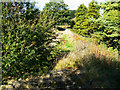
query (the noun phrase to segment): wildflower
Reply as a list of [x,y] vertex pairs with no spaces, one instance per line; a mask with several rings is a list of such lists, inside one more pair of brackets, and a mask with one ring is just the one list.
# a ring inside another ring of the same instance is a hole
[[65,40],[64,43],[65,45]]

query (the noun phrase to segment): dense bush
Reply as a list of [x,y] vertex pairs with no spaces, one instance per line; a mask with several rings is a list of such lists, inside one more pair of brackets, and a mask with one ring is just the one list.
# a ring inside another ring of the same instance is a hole
[[[16,77],[23,77],[29,73],[29,74],[42,73],[48,71],[53,60],[51,53],[52,47],[51,49],[48,45],[52,40],[54,33],[55,32],[51,32],[51,28],[54,24],[54,21],[51,19],[54,17],[50,17],[48,11],[42,12],[44,13],[39,13],[39,11],[35,9],[33,4],[26,2],[23,3],[17,2],[14,4],[10,2],[8,3],[4,2],[3,4],[2,2],[2,11],[3,15],[2,22],[2,63],[3,77],[7,76]],[[25,11],[24,6],[26,6],[26,10]],[[40,16],[37,15],[41,14],[40,15]]]

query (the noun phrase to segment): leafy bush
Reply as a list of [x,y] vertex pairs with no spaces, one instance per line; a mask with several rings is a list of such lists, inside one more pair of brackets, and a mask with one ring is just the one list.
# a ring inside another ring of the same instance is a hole
[[[25,2],[21,4],[20,2],[16,2],[14,7],[13,3],[9,2],[9,3],[4,2],[2,5],[2,11],[3,15],[2,22],[2,63],[3,77],[7,76],[16,77],[18,77],[17,78],[26,76],[28,73],[31,74],[47,72],[50,68],[54,59],[52,58],[47,58],[51,56],[50,52],[52,51],[52,48],[47,45],[52,41],[52,38],[56,38],[52,35],[54,35],[54,32],[51,31],[51,28],[54,24],[54,20],[53,22],[52,17],[49,16],[49,12],[45,11],[47,12],[40,13],[40,15],[38,18],[38,11],[31,7],[35,7],[31,3]],[[29,17],[24,17],[25,14],[27,15],[29,14],[33,16],[34,16],[34,18],[27,16]],[[25,11],[24,7],[25,5],[27,6]],[[32,9],[32,13],[31,10],[31,8]],[[26,12],[28,13],[24,13],[25,12]]]

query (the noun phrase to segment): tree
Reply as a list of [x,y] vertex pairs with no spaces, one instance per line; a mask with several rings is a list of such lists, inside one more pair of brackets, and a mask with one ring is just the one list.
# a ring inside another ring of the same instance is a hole
[[78,32],[76,33],[78,33],[83,36],[90,37],[91,37],[91,34],[95,32],[96,30],[97,32],[97,29],[98,25],[91,19],[96,19],[100,16],[99,12],[99,8],[96,6],[97,2],[93,1],[89,3],[88,11],[87,8],[83,5],[81,5],[78,9],[78,11],[76,11],[76,23],[74,27],[74,30]]
[[75,21],[77,22],[81,20],[81,21],[85,19],[85,16],[87,12],[87,7],[83,4],[81,4],[76,11],[75,16],[76,17]]
[[[96,21],[98,22],[96,23],[100,23],[99,24],[98,32],[94,33],[94,37],[98,38],[100,42],[101,41],[103,41],[106,45],[107,43],[108,48],[109,47],[117,48],[120,52],[120,38],[119,40],[120,36],[120,2],[110,1],[106,2],[108,3],[101,4],[101,8],[105,9],[104,10],[103,17],[102,17]],[[100,37],[102,38],[99,38]]]
[[87,13],[87,7],[83,4],[81,4],[76,11],[75,16],[75,24],[73,28],[73,32],[74,31],[80,34],[81,33],[80,30],[82,29],[81,26],[82,22],[84,22],[86,13]]
[[95,6],[97,5],[97,2],[93,0],[93,1],[89,3],[88,11],[86,15],[86,18],[92,18],[96,19],[99,18],[100,14],[99,11],[99,7]]
[[63,24],[71,22],[70,21],[70,13],[67,7],[69,6],[67,5],[63,2],[50,2],[46,4],[43,10],[44,13],[44,10],[48,10],[50,12],[50,16],[54,16],[53,17],[55,16],[54,20],[56,21],[56,25],[59,24]]
[[85,16],[85,19],[81,26],[82,30],[81,28],[81,34],[82,36],[91,37],[91,34],[97,31],[98,25],[92,20],[99,18],[100,14],[99,11],[99,7],[97,7],[97,2],[93,0],[93,1],[89,3],[89,5],[87,13]]

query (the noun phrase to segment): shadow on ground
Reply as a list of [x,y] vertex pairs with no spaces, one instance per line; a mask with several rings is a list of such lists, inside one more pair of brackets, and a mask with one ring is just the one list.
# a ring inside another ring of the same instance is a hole
[[[76,66],[79,68],[73,68],[58,70],[53,70],[49,73],[45,75],[37,77],[32,78],[28,78],[28,80],[19,80],[16,82],[12,82],[12,86],[13,86],[19,90],[23,89],[27,87],[29,87],[31,89],[79,89],[81,88],[85,90],[87,89],[94,88],[120,88],[120,62],[118,61],[113,61],[108,63],[108,61],[101,60],[100,58],[96,58],[96,56],[91,54],[92,55],[87,55],[82,58],[83,67],[79,67],[80,65],[80,63],[78,62],[76,62]],[[90,57],[89,58],[89,59],[86,58]]]
[[[101,60],[100,57],[96,58],[97,57],[93,54],[94,55],[90,54],[92,55],[87,56],[89,55],[84,56],[84,58],[82,59],[84,67],[83,67],[87,73],[86,72],[87,76],[87,78],[89,81],[93,81],[92,82],[90,87],[93,88],[97,88],[95,87],[100,88],[120,88],[120,82],[119,84],[120,80],[120,61],[115,61],[117,60],[112,61],[108,60],[106,56],[106,58]],[[79,65],[76,61],[76,64],[79,68]]]
[[60,31],[64,31],[67,30],[61,27],[57,27],[58,30]]

